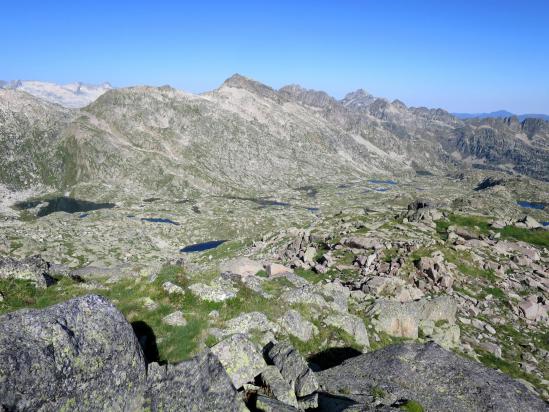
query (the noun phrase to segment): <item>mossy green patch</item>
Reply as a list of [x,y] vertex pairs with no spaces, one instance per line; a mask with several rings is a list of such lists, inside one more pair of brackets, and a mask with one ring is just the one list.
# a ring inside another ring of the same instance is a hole
[[400,406],[400,409],[410,412],[423,412],[424,410],[423,406],[418,402],[413,400],[407,400],[404,404]]
[[535,245],[541,247],[549,247],[549,231],[542,229],[532,229],[520,228],[513,226],[507,226],[499,230],[503,239],[509,239],[521,241]]

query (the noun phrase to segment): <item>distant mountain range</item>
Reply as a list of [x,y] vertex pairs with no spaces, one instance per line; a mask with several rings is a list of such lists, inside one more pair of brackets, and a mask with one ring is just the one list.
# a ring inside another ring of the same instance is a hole
[[541,119],[544,120],[549,121],[549,115],[541,114],[522,114],[518,115],[505,110],[496,111],[487,113],[451,113],[455,116],[460,119],[466,119],[489,118],[505,118],[515,116],[521,121],[527,118]]
[[[289,85],[277,90],[254,80],[235,74],[216,89],[198,96],[168,87],[149,87],[143,86],[111,89],[110,85],[91,86],[80,84],[60,86],[34,82],[5,85],[0,91],[0,183],[17,189],[42,185],[89,195],[94,192],[99,196],[110,192],[115,194],[154,190],[184,197],[193,192],[224,193],[270,193],[272,189],[344,182],[358,178],[378,176],[394,177],[428,172],[437,175],[452,173],[471,167],[525,174],[549,181],[549,122],[539,119],[498,118],[461,120],[444,110],[410,107],[398,100],[391,101],[373,96],[363,90],[352,91],[339,101],[325,92]],[[95,94],[100,94],[93,102],[80,109],[63,107],[48,101],[53,96],[65,105],[81,105]]]
[[105,92],[112,89],[112,86],[106,82],[99,85],[86,84],[81,82],[76,82],[62,85],[53,83],[37,81],[23,81],[19,80],[9,81],[0,81],[0,88],[18,90],[26,92],[32,95],[68,108],[80,108],[86,106],[95,100]]

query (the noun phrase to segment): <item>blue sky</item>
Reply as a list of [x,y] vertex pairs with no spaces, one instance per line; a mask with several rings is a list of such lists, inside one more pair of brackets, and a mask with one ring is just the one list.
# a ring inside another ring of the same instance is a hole
[[0,17],[0,79],[31,79],[59,82],[83,81],[92,83],[109,81],[116,86],[139,84],[162,85],[167,84],[195,93],[215,88],[235,71],[277,88],[290,83],[323,90],[339,98],[349,91],[362,87],[375,95],[400,99],[410,105],[446,108],[451,111],[474,112],[507,109],[518,113],[549,112],[549,1],[382,1],[243,1],[239,2],[189,1],[20,1],[3,2]]

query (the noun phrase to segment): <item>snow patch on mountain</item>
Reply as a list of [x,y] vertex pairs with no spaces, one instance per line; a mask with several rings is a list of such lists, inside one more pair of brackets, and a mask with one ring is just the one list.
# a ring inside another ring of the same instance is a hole
[[99,85],[95,85],[76,82],[62,85],[53,83],[37,81],[24,81],[19,80],[8,82],[0,82],[0,88],[13,89],[23,91],[41,99],[58,104],[67,108],[80,108],[86,106],[95,100],[104,93],[113,88],[110,84],[106,82]]

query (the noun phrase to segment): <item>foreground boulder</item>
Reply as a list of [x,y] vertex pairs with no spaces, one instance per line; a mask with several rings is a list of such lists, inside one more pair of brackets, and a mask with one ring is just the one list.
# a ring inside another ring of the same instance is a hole
[[340,411],[350,407],[354,410],[367,410],[375,400],[372,394],[382,393],[384,402],[395,405],[408,401],[418,402],[426,411],[543,411],[548,410],[547,404],[533,394],[522,384],[499,372],[445,350],[435,343],[427,344],[403,344],[390,346],[380,350],[349,359],[339,366],[317,373],[321,391],[325,393],[319,400],[320,410]]
[[160,365],[156,363],[150,364],[148,368],[148,381],[145,407],[152,411],[242,411],[247,410],[240,396],[232,384],[230,379],[217,357],[207,350],[191,360],[174,365]]
[[0,405],[9,411],[52,410],[102,410],[107,406],[109,410],[118,411],[135,409],[140,406],[145,380],[145,363],[142,351],[131,326],[113,304],[103,297],[91,295],[78,298],[41,310],[22,310],[0,316]]

